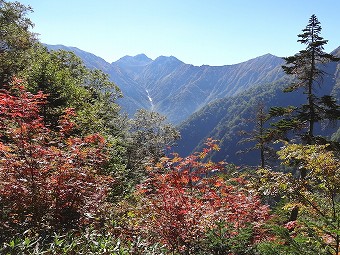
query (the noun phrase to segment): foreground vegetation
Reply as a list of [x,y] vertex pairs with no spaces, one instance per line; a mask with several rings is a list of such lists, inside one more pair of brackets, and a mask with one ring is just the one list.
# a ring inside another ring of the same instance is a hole
[[[219,149],[217,140],[208,139],[203,150],[184,158],[173,152],[171,147],[179,136],[179,132],[157,113],[140,110],[132,120],[121,114],[116,101],[121,95],[118,87],[111,82],[103,71],[86,69],[81,60],[71,53],[63,51],[49,51],[41,45],[30,31],[32,24],[26,17],[30,9],[16,2],[12,3],[1,0],[0,98],[0,254],[236,254],[339,254],[340,244],[340,179],[339,144],[314,135],[314,124],[321,121],[338,121],[340,108],[331,96],[319,97],[313,94],[313,86],[323,79],[317,63],[338,60],[332,56],[322,52],[325,42],[319,35],[321,28],[314,14],[300,37],[307,49],[287,59],[286,73],[297,75],[297,81],[286,89],[306,88],[308,103],[300,108],[274,108],[267,114],[261,106],[257,118],[258,125],[248,140],[257,142],[254,148],[261,151],[261,165],[258,169],[242,168],[222,162],[214,162],[209,159],[210,153]],[[281,141],[282,146],[276,154],[282,166],[271,169],[266,168],[266,149],[274,141]],[[270,129],[263,124],[272,118],[276,121]]]

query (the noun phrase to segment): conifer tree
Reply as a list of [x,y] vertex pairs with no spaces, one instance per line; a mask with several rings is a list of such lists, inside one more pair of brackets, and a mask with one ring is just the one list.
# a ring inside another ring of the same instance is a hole
[[255,116],[251,120],[254,126],[252,130],[248,131],[244,130],[240,131],[240,134],[248,137],[243,138],[239,143],[252,142],[256,144],[252,147],[247,149],[239,152],[248,152],[254,150],[259,150],[260,154],[260,159],[261,165],[260,163],[261,168],[265,168],[266,163],[272,155],[273,149],[270,145],[275,137],[276,133],[273,129],[266,127],[270,118],[270,114],[266,112],[265,106],[263,102],[259,102],[255,108]]
[[292,56],[284,58],[286,61],[286,65],[282,67],[286,74],[295,76],[295,82],[286,87],[284,91],[287,92],[291,92],[303,88],[304,92],[307,96],[307,103],[297,108],[293,120],[298,120],[298,124],[304,123],[307,124],[308,129],[305,134],[305,139],[307,144],[313,143],[315,132],[315,123],[324,120],[337,121],[340,117],[340,109],[334,98],[328,95],[320,96],[316,94],[316,88],[323,86],[323,78],[326,73],[321,67],[325,64],[334,61],[339,61],[340,59],[330,54],[324,52],[324,46],[329,41],[320,36],[321,30],[322,29],[316,15],[313,14],[310,19],[305,29],[303,29],[301,34],[298,35],[300,43],[306,45],[305,49]]
[[[294,76],[295,81],[284,89],[284,92],[291,92],[302,88],[307,96],[307,103],[294,109],[290,107],[285,108],[279,107],[275,107],[271,109],[270,114],[275,117],[284,115],[289,113],[289,117],[286,116],[278,122],[273,124],[281,135],[291,131],[307,129],[302,135],[302,140],[308,145],[316,144],[318,140],[325,144],[325,139],[315,137],[315,123],[327,120],[332,121],[336,121],[340,119],[340,106],[337,104],[336,99],[329,95],[320,96],[317,92],[317,88],[321,88],[323,84],[323,79],[326,73],[322,68],[325,64],[335,61],[339,61],[340,59],[330,54],[324,52],[324,46],[328,41],[319,35],[322,29],[317,17],[313,14],[310,18],[307,25],[298,36],[298,42],[307,46],[305,49],[292,56],[284,58],[287,64],[282,68],[286,74]],[[299,166],[300,177],[303,181],[307,176],[309,170],[302,166],[299,157],[291,162],[294,166]],[[295,221],[298,216],[299,206],[296,206],[291,210],[290,221]]]

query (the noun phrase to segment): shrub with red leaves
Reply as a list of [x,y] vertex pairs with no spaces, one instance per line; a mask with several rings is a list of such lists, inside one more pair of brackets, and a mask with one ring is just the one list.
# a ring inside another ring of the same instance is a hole
[[269,207],[262,204],[255,191],[246,188],[247,181],[242,178],[234,178],[226,179],[217,174],[226,168],[223,163],[204,162],[200,161],[210,150],[218,149],[213,140],[207,142],[208,147],[201,153],[197,153],[186,158],[181,158],[176,155],[171,159],[166,158],[154,168],[150,168],[151,176],[139,189],[142,196],[142,210],[144,217],[141,229],[150,240],[163,243],[174,252],[186,254],[191,254],[193,249],[205,236],[208,231],[217,227],[216,223],[225,222],[225,227],[229,229],[228,237],[236,236],[242,228],[251,226],[253,231],[252,244],[260,240],[262,234],[260,226],[269,218]]
[[46,97],[43,93],[33,94],[26,91],[24,87],[20,85],[21,81],[15,78],[10,91],[0,90],[0,214],[1,220],[0,229],[3,235],[16,229],[42,228],[67,228],[74,227],[87,222],[95,212],[105,198],[113,179],[102,173],[103,167],[108,158],[105,149],[106,144],[104,138],[98,134],[90,135],[84,138],[70,136],[74,124],[70,119],[74,112],[70,109],[66,110],[60,122],[59,132],[53,131],[45,124],[43,119],[39,114],[40,108],[46,101]]

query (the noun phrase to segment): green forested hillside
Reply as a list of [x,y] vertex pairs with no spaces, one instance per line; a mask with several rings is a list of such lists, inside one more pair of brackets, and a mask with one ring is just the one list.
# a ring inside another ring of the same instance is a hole
[[254,110],[259,102],[263,102],[267,108],[278,105],[283,106],[287,104],[294,104],[299,101],[300,95],[288,95],[282,94],[282,89],[287,80],[283,79],[273,84],[267,84],[255,87],[236,96],[223,98],[208,105],[201,110],[194,114],[186,121],[179,126],[182,138],[178,143],[178,150],[181,155],[189,155],[192,151],[196,151],[203,145],[205,140],[210,137],[221,141],[220,145],[221,150],[214,153],[213,159],[218,160],[225,160],[228,162],[238,164],[249,164],[254,165],[259,164],[259,156],[258,152],[253,152],[245,154],[240,154],[236,153],[247,147],[251,147],[251,144],[238,144],[243,138],[239,132],[243,130],[251,130],[255,124],[248,119],[255,119],[256,112]]
[[[201,148],[208,136],[221,141],[221,151],[215,152],[213,158],[217,160],[225,160],[231,163],[242,164],[251,164],[255,165],[259,163],[259,152],[252,152],[245,154],[239,154],[238,152],[243,150],[247,147],[252,147],[252,144],[238,144],[244,138],[238,133],[242,130],[252,131],[254,124],[247,119],[255,118],[256,112],[253,111],[258,103],[262,102],[266,107],[268,112],[270,107],[279,106],[294,106],[302,104],[306,101],[306,97],[300,91],[293,93],[283,93],[283,88],[293,81],[287,77],[273,83],[256,86],[248,90],[233,97],[226,97],[209,104],[193,115],[180,125],[180,130],[183,138],[178,142],[178,150],[181,155],[187,155]],[[340,79],[339,72],[339,64],[335,63],[330,63],[323,67],[326,74],[323,81],[325,85],[315,91],[319,95],[333,94],[339,101],[339,90],[338,88]],[[334,134],[333,138],[338,137],[334,133],[339,129],[337,125],[333,126],[323,122],[322,126],[318,126],[318,133],[330,137]],[[339,56],[339,48],[332,53]]]

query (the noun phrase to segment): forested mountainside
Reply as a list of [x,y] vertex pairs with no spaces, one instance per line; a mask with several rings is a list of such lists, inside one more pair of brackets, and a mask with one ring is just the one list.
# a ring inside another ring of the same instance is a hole
[[66,49],[72,51],[84,60],[87,67],[102,69],[110,75],[112,81],[116,83],[122,91],[124,98],[119,101],[124,110],[133,115],[136,110],[140,108],[156,111],[166,116],[171,123],[178,124],[183,121],[195,112],[212,101],[229,96],[233,96],[255,85],[270,83],[283,77],[283,73],[281,69],[283,62],[281,58],[268,54],[235,65],[217,66],[195,66],[184,63],[173,56],[169,57],[161,56],[153,60],[142,54],[133,57],[126,56],[110,64],[90,53],[71,47],[67,47],[60,45],[53,46],[47,45],[48,49]]
[[[214,152],[213,160],[225,160],[231,163],[240,164],[250,164],[255,165],[259,163],[259,154],[258,150],[240,154],[238,152],[255,145],[250,143],[238,143],[244,138],[239,132],[243,130],[249,131],[254,128],[255,122],[249,121],[249,117],[255,119],[257,104],[263,103],[267,111],[270,107],[279,106],[286,106],[290,105],[295,106],[303,104],[307,101],[306,96],[300,91],[292,93],[284,93],[283,88],[293,81],[285,77],[276,82],[255,86],[233,97],[226,97],[209,104],[194,114],[180,126],[180,130],[182,138],[179,142],[177,149],[181,155],[185,156],[195,151],[199,151],[203,146],[207,138],[211,137],[221,141],[221,150]],[[318,89],[317,94],[321,96],[328,94],[333,95],[339,102],[340,96],[340,63],[328,63],[324,68],[325,75],[322,88]],[[338,125],[333,125],[329,123],[323,123],[317,127],[319,135],[331,137],[338,140],[339,136]],[[331,53],[340,57],[340,47]]]

